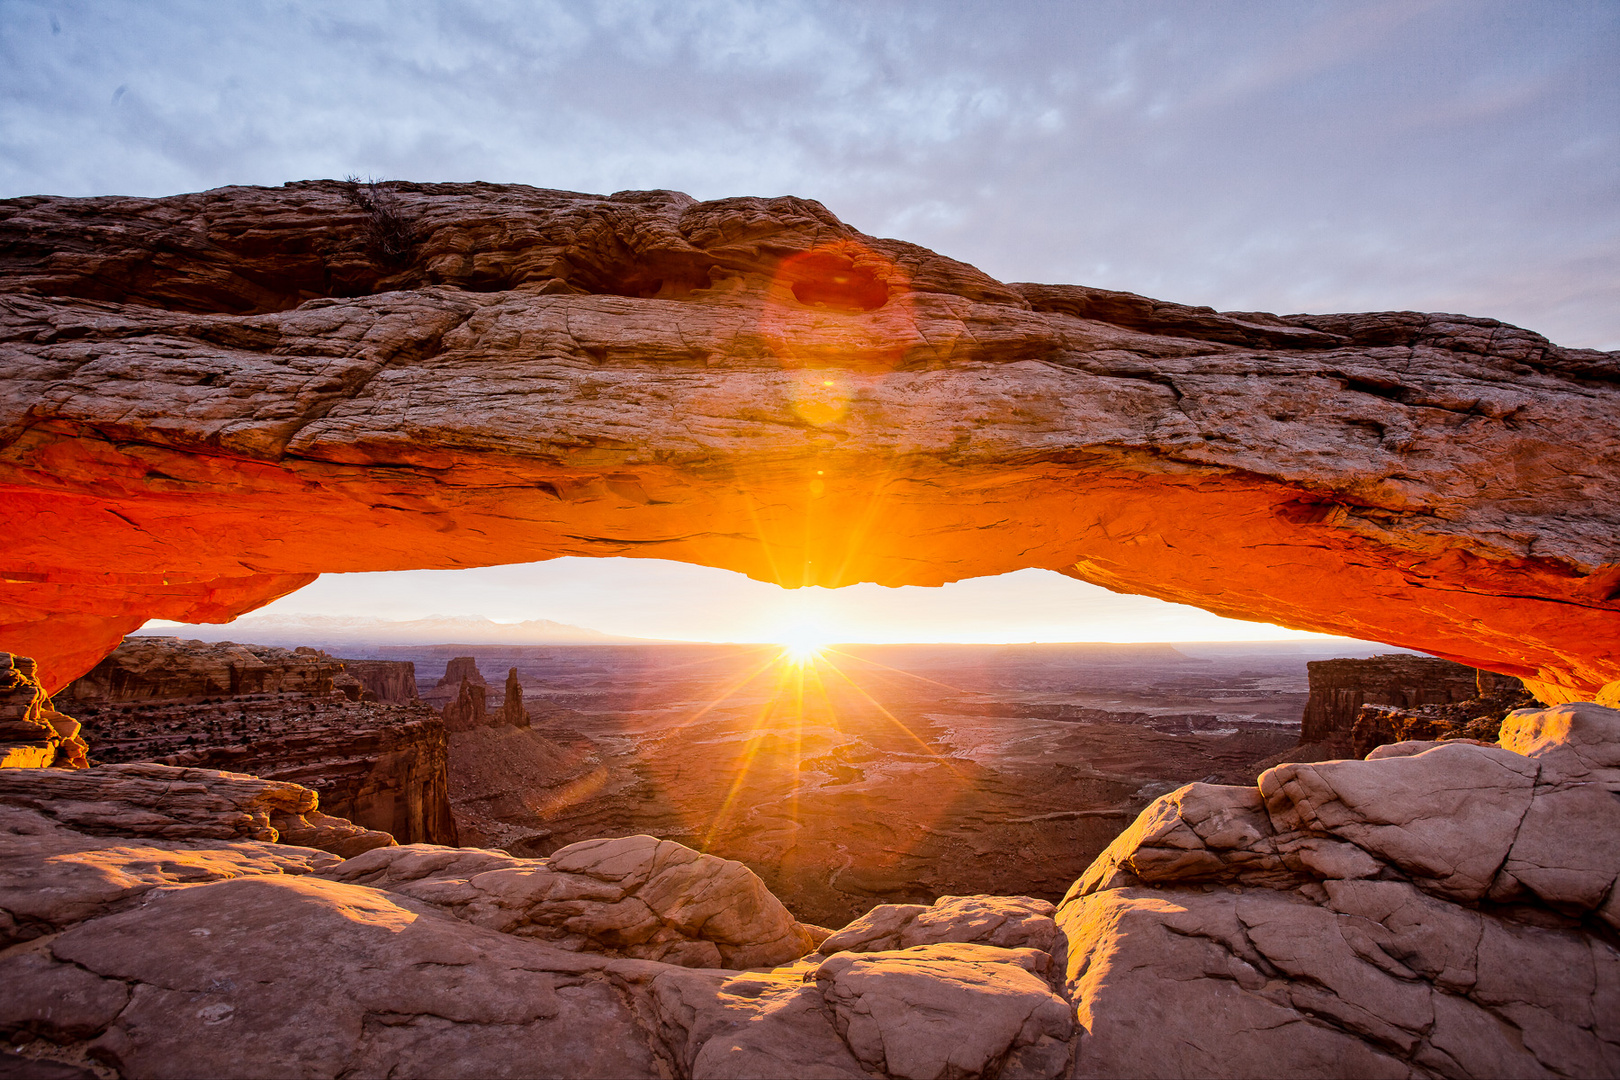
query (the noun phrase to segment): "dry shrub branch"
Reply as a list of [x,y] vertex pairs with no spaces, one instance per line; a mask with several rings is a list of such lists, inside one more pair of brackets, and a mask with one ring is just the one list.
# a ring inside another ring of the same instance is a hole
[[416,240],[417,220],[396,193],[375,179],[363,181],[352,175],[344,179],[344,198],[364,213],[363,234],[370,254],[380,262],[397,265],[405,261]]

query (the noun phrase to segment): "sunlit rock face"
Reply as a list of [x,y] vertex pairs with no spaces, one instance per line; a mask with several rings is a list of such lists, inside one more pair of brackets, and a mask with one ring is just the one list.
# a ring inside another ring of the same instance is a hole
[[[512,186],[399,184],[368,213],[336,182],[229,189],[157,200],[25,198],[0,202],[0,499],[7,528],[0,647],[38,657],[47,688],[64,686],[146,619],[227,620],[328,572],[468,566],[576,555],[644,555],[726,567],[781,584],[929,584],[1035,566],[1229,615],[1386,641],[1531,680],[1543,701],[1589,698],[1620,677],[1612,647],[1619,634],[1620,356],[1557,347],[1535,334],[1488,319],[1412,313],[1300,316],[1226,314],[1076,286],[1008,285],[914,245],[866,237],[802,198],[697,201],[671,191],[589,196]],[[367,239],[408,234],[403,250]]]
[[1464,742],[1407,742],[1375,748],[1369,759],[1282,765],[1261,775],[1257,787],[1190,784],[1156,801],[1076,882],[1056,915],[1068,942],[1066,992],[1084,1029],[1072,1076],[1620,1076],[1620,953],[1612,944],[1620,919],[1620,799],[1620,711],[1581,703],[1509,714],[1497,746]]
[[297,651],[262,645],[187,641],[172,637],[129,637],[90,671],[57,694],[62,707],[150,701],[194,701],[206,698],[288,694],[331,695],[335,677],[343,671],[342,663],[307,648]]

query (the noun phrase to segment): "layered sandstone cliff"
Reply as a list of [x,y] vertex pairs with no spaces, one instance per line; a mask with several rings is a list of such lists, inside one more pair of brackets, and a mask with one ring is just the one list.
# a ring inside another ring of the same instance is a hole
[[442,721],[423,704],[391,705],[358,701],[333,690],[334,679],[345,675],[340,662],[312,649],[288,650],[258,645],[216,644],[159,637],[132,637],[57,698],[73,702],[95,760],[103,763],[146,762],[239,772],[302,785],[319,793],[323,811],[394,836],[401,842],[456,843],[458,834],[449,807],[446,733]]
[[[99,1063],[125,1075],[481,1076],[1019,1078],[1241,1076],[1537,1077],[1620,1076],[1620,899],[1620,712],[1588,704],[1512,715],[1498,746],[1410,744],[1383,748],[1374,760],[1279,766],[1252,788],[1190,784],[1154,802],[1057,906],[1024,897],[969,896],[878,906],[834,934],[796,920],[746,867],[646,835],[585,842],[536,860],[476,849],[383,846],[348,859],[284,843],[252,810],[279,796],[249,777],[124,775],[107,770],[0,770],[0,930],[0,1033],[32,1060]],[[106,793],[161,779],[191,794],[161,820],[96,811]],[[66,809],[44,789],[68,780],[77,786]]]
[[1518,679],[1480,671],[1477,695],[1462,701],[1405,708],[1379,705],[1363,705],[1357,714],[1351,733],[1350,757],[1367,757],[1377,746],[1406,741],[1447,740],[1460,738],[1496,743],[1506,717],[1521,708],[1540,707]]
[[342,663],[310,648],[292,650],[269,646],[223,642],[216,643],[159,636],[130,636],[87,673],[71,683],[55,696],[58,701],[77,705],[145,701],[179,701],[267,694],[330,694],[334,688],[334,680],[343,670]]
[[1300,744],[1328,743],[1338,757],[1349,754],[1354,724],[1364,704],[1406,709],[1459,702],[1479,696],[1479,671],[1435,657],[1391,654],[1371,658],[1312,661],[1307,664],[1310,693],[1302,719]]
[[643,555],[725,566],[783,584],[927,584],[1036,566],[1230,615],[1390,642],[1528,679],[1545,701],[1591,698],[1620,677],[1612,645],[1619,636],[1620,358],[1571,348],[1487,318],[1403,312],[1350,315],[1227,314],[1077,286],[1007,285],[917,246],[862,235],[813,202],[795,198],[698,201],[672,191],[596,196],[487,184],[387,184],[387,211],[408,224],[409,244],[384,254],[371,243],[380,210],[340,183],[308,181],[277,189],[232,188],[165,199],[13,199],[0,204],[0,500],[9,530],[0,603],[0,647],[37,656],[49,690],[85,672],[144,619],[227,620],[330,571],[466,566],[578,555]]
[[436,688],[448,688],[453,692],[464,682],[481,687],[486,687],[487,683],[477,666],[476,658],[469,656],[451,658],[447,663],[445,673],[436,684]]
[[382,704],[404,704],[417,700],[418,696],[414,662],[360,659],[346,659],[339,660],[347,674],[351,675]]
[[30,658],[0,652],[0,768],[35,768],[56,766],[82,768],[87,766],[87,745],[81,737],[81,725],[75,719],[57,711],[38,680],[35,662]]
[[[164,840],[249,840],[305,846],[348,857],[379,847],[396,846],[388,832],[367,829],[321,809],[317,792],[296,784],[227,771],[144,763],[100,765],[79,770],[0,769],[0,806],[25,809],[42,818],[85,835]],[[30,902],[17,895],[35,885],[24,872],[8,883],[15,910],[20,902],[31,908],[50,905],[49,886]],[[46,932],[15,921],[14,911],[3,946]]]

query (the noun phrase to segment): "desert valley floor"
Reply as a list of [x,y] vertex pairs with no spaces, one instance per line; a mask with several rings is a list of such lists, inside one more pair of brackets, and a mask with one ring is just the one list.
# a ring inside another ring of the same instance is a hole
[[[1343,651],[1342,645],[1313,642],[1241,645],[844,646],[806,665],[782,663],[780,646],[658,645],[351,647],[348,653],[415,662],[419,690],[429,703],[443,708],[457,688],[436,686],[452,657],[472,655],[497,701],[502,677],[515,668],[533,727],[483,726],[450,734],[449,793],[463,842],[539,857],[579,840],[644,832],[745,862],[800,918],[836,928],[878,903],[929,902],[939,895],[1026,894],[1054,901],[1151,799],[1188,781],[1253,783],[1257,763],[1295,746],[1307,691],[1305,661]],[[101,759],[151,759],[174,747],[142,743],[139,754],[117,754],[103,741]],[[90,727],[105,740],[130,730],[127,713]],[[178,747],[193,731],[181,722],[168,737]]]

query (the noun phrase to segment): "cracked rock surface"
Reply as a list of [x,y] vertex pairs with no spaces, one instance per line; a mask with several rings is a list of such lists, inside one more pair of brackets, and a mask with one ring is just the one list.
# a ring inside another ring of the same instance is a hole
[[1375,759],[1280,766],[1261,775],[1258,789],[1191,784],[1160,799],[1078,880],[1057,913],[1069,943],[1067,990],[1084,1028],[1075,1076],[1333,1075],[1478,1077],[1482,1076],[1620,1076],[1620,899],[1620,712],[1588,703],[1510,713],[1497,748],[1463,742],[1394,744],[1377,749]]
[[[798,924],[746,867],[647,836],[583,842],[543,859],[428,845],[377,848],[352,858],[263,839],[91,835],[85,814],[0,801],[1,1027],[19,1054],[69,1070],[90,1065],[128,1076],[266,1076],[888,1077],[927,1080],[1111,1077],[1620,1077],[1620,966],[1614,898],[1620,843],[1620,712],[1588,704],[1511,714],[1497,748],[1461,743],[1388,745],[1376,759],[1278,767],[1253,788],[1190,784],[1154,803],[1056,907],[1027,897],[947,896],[930,905],[883,905],[830,936]],[[21,786],[43,771],[83,778],[98,770],[10,770]]]
[[1591,700],[1620,679],[1611,644],[1620,633],[1618,354],[1560,348],[1535,333],[1482,317],[1405,312],[1323,315],[1224,313],[1080,286],[1007,284],[912,244],[866,236],[804,198],[696,200],[672,191],[601,196],[482,184],[386,184],[411,241],[385,258],[368,247],[368,217],[338,182],[301,182],[277,189],[235,187],[163,199],[34,197],[0,201],[0,513],[9,528],[0,605],[0,647],[38,657],[47,691],[85,672],[147,618],[222,622],[329,572],[485,565],[572,555],[645,555],[727,567],[786,585],[929,584],[1035,566],[1229,615],[1388,642],[1524,678],[1541,701]]
[[298,784],[225,771],[144,763],[122,763],[79,769],[0,769],[0,804],[28,808],[67,827],[87,834],[172,840],[188,838],[247,839],[305,845],[348,856],[395,843],[392,836],[319,811],[317,793]]
[[365,884],[421,899],[477,925],[557,943],[563,947],[654,959],[685,966],[739,969],[780,964],[799,959],[814,947],[817,934],[798,923],[754,873],[738,862],[696,852],[678,843],[643,835],[581,842],[563,848],[544,859],[515,858],[502,852],[417,845],[371,851],[323,875],[337,880]]

